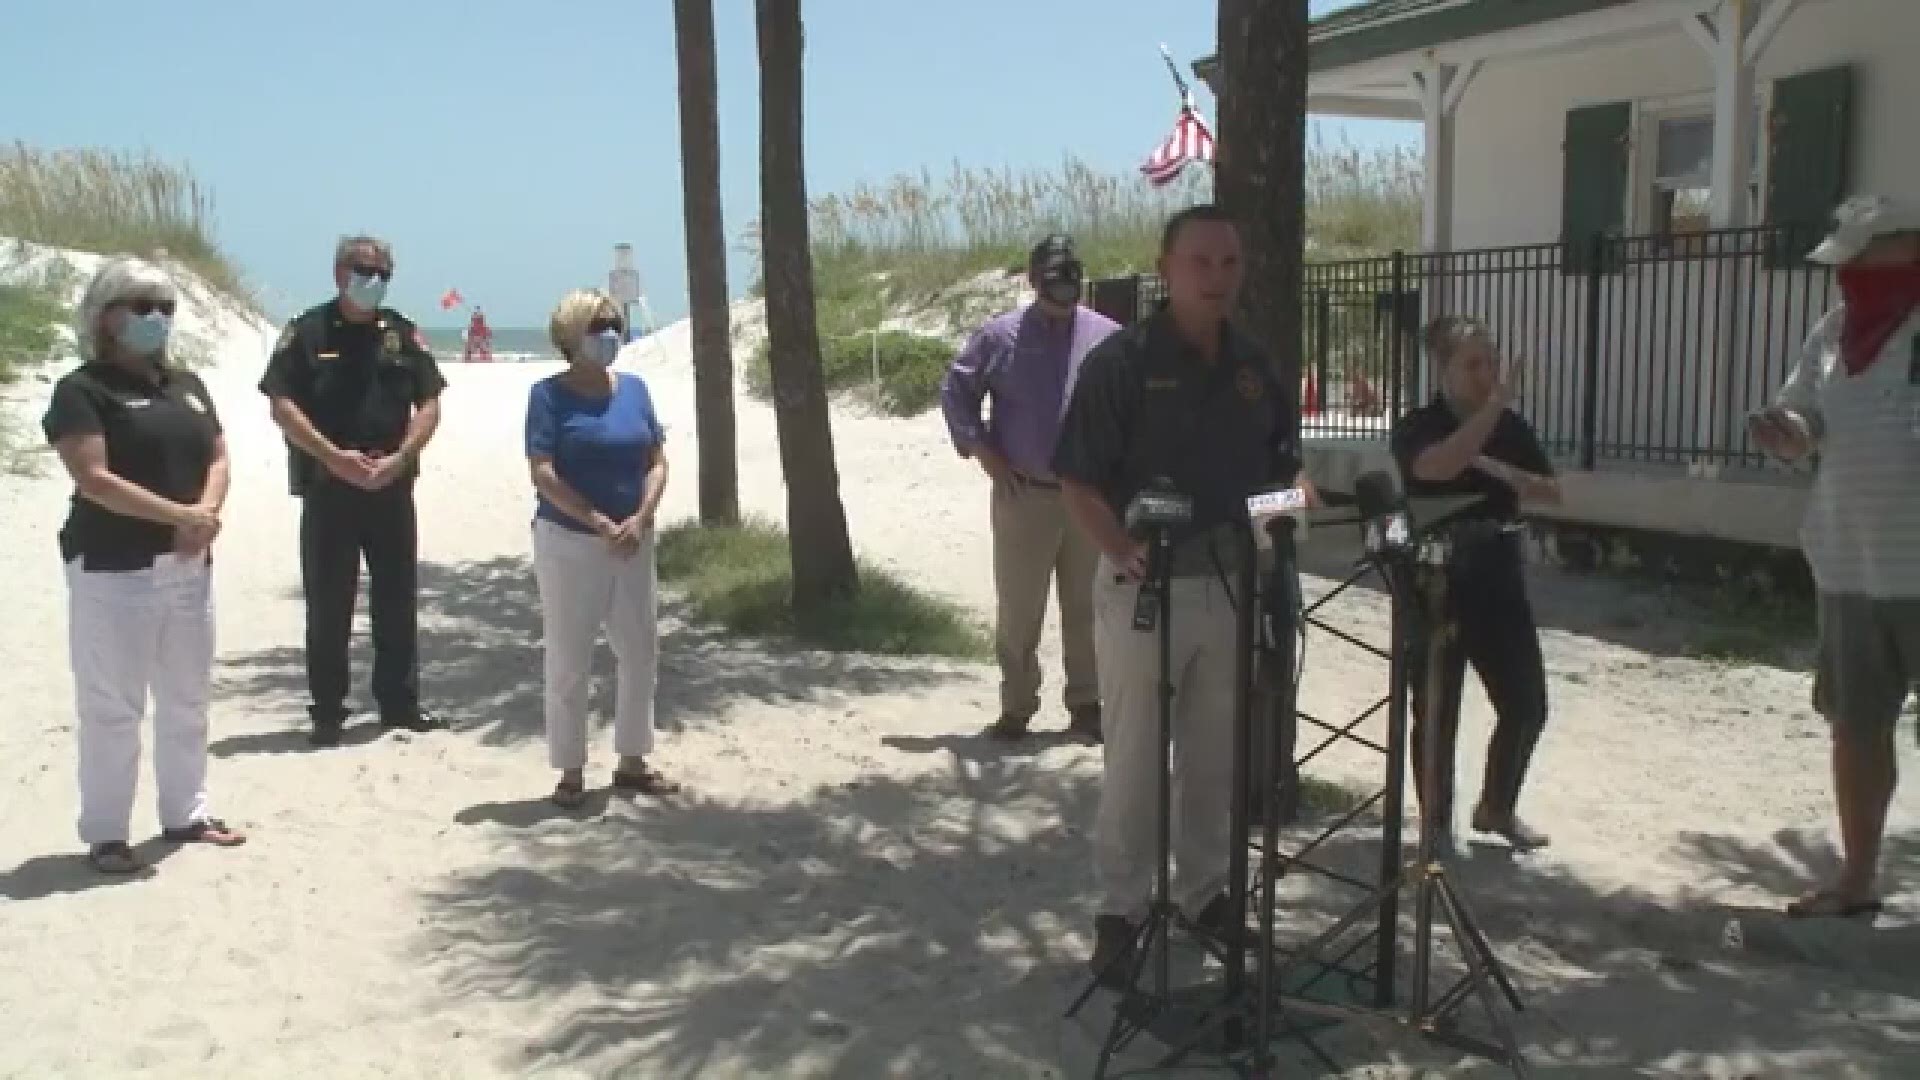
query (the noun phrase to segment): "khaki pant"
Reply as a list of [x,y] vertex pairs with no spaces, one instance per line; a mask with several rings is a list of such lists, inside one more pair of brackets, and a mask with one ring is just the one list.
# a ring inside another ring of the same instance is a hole
[[[1230,795],[1232,788],[1236,619],[1231,599],[1216,575],[1172,579],[1170,668],[1173,684],[1171,806],[1172,819],[1173,897],[1192,916],[1224,886],[1230,854]],[[1102,557],[1094,582],[1095,631],[1105,720],[1104,778],[1094,837],[1096,879],[1102,894],[1102,912],[1138,920],[1150,895],[1157,862],[1159,735],[1159,627],[1148,633],[1133,628],[1138,583],[1115,580],[1115,567]]]
[[1069,519],[1060,491],[1017,480],[993,483],[991,510],[995,583],[997,596],[996,653],[1001,675],[1001,714],[1028,718],[1038,710],[1042,678],[1038,651],[1047,605],[1048,584],[1051,578],[1059,607],[1065,675],[1064,702],[1069,709],[1100,702],[1092,627],[1091,591],[1096,551],[1091,543]]

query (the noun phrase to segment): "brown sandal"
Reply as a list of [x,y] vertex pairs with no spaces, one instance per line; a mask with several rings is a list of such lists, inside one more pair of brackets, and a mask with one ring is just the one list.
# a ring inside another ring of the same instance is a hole
[[611,782],[613,787],[619,790],[660,797],[678,794],[684,790],[683,786],[669,779],[653,768],[643,763],[636,771],[616,770],[612,775]]
[[102,874],[121,876],[136,874],[148,869],[146,865],[126,842],[106,842],[91,845],[86,858],[90,867]]
[[583,780],[562,778],[555,787],[549,799],[558,807],[569,810],[578,808],[584,804],[586,794]]

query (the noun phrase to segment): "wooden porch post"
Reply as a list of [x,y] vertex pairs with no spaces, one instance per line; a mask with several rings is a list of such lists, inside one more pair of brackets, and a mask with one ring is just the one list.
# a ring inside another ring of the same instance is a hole
[[[1453,232],[1455,163],[1454,117],[1458,105],[1479,68],[1478,60],[1466,67],[1444,64],[1430,52],[1421,68],[1413,73],[1410,80],[1421,110],[1423,125],[1423,174],[1422,250],[1429,255],[1454,250]],[[1424,315],[1430,318],[1447,312],[1451,307],[1452,297],[1430,295],[1432,290],[1426,290]],[[1425,364],[1419,364],[1414,381],[1416,401],[1424,401],[1432,392],[1431,373]],[[1403,298],[1396,296],[1393,301],[1397,312]],[[1415,280],[1408,283],[1410,287],[1422,284]]]
[[1410,76],[1412,85],[1421,107],[1423,123],[1423,164],[1425,176],[1422,227],[1422,245],[1424,252],[1452,251],[1455,161],[1454,142],[1454,115],[1459,103],[1478,70],[1479,61],[1465,67],[1443,63],[1430,54],[1421,68]]
[[[1722,0],[1714,13],[1687,16],[1684,27],[1709,56],[1714,76],[1714,119],[1711,176],[1711,226],[1716,229],[1742,229],[1755,225],[1755,209],[1751,191],[1758,120],[1755,70],[1767,44],[1801,0]],[[1718,475],[1721,457],[1730,452],[1734,424],[1732,395],[1735,369],[1745,362],[1751,342],[1751,321],[1759,313],[1746,310],[1745,300],[1755,291],[1740,292],[1741,277],[1761,272],[1761,263],[1736,241],[1719,243],[1717,253],[1734,256],[1717,260],[1713,269],[1720,315],[1714,330],[1714,348],[1702,359],[1711,364],[1710,394],[1695,407],[1706,460],[1696,462],[1689,472],[1710,477]]]

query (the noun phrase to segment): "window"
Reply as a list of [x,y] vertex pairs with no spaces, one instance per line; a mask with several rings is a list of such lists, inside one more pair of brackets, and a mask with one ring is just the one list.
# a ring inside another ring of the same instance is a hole
[[[1710,106],[1650,113],[1643,145],[1650,147],[1649,190],[1645,228],[1650,234],[1665,236],[1683,236],[1707,232],[1712,226],[1712,177],[1714,121]],[[1759,121],[1760,108],[1756,101],[1755,137],[1752,143],[1748,192],[1751,208],[1759,209],[1761,144],[1765,136]]]
[[1713,118],[1708,115],[1661,118],[1655,121],[1653,194],[1651,204],[1651,231],[1666,235],[1701,232],[1709,228],[1712,197],[1711,181]]

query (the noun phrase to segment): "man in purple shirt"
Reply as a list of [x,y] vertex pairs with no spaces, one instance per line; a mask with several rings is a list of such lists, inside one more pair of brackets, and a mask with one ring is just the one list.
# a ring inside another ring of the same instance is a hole
[[[992,481],[991,509],[997,601],[996,652],[1001,673],[1000,714],[989,733],[1011,741],[1023,737],[1038,706],[1042,679],[1037,652],[1046,610],[1049,578],[1056,589],[1060,614],[1069,731],[1084,742],[1097,743],[1102,735],[1092,627],[1092,581],[1098,553],[1086,536],[1070,523],[1050,464],[1070,392],[1084,355],[1118,329],[1117,323],[1079,305],[1083,272],[1069,237],[1054,234],[1032,249],[1028,278],[1038,294],[1035,303],[994,318],[978,330],[954,361],[943,385],[942,406],[953,442],[960,455],[974,459]],[[990,415],[983,417],[983,403],[991,399]]]

